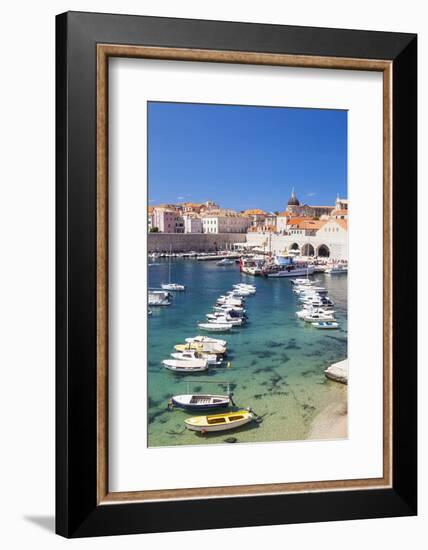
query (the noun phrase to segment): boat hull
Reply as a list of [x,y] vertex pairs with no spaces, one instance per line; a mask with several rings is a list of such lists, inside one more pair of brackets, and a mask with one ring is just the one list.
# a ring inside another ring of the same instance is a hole
[[271,273],[267,273],[267,277],[270,278],[296,277],[300,277],[303,275],[310,275],[314,273],[314,267],[312,266],[308,268],[297,268],[288,270],[286,269],[279,271]]
[[205,361],[194,361],[193,363],[189,360],[167,360],[161,361],[165,368],[174,372],[185,373],[200,372],[208,370],[208,363]]
[[198,328],[205,331],[214,332],[225,332],[229,331],[232,327],[232,326],[229,322],[226,326],[226,324],[212,323],[200,323],[202,324],[198,324]]
[[[206,432],[216,432],[234,430],[252,421],[255,417],[250,413],[230,413],[232,414],[215,415],[204,417],[196,417],[185,420],[185,424],[186,428],[193,431],[205,433]],[[209,423],[214,418],[218,418],[225,417],[229,418],[237,416],[235,417],[242,417],[236,420],[216,423]],[[200,422],[201,418],[208,420]]]
[[198,395],[184,395],[180,396],[173,396],[171,399],[173,406],[179,408],[186,410],[194,410],[192,411],[201,410],[211,410],[228,407],[230,404],[230,398],[226,396],[216,396],[208,395],[210,396]]

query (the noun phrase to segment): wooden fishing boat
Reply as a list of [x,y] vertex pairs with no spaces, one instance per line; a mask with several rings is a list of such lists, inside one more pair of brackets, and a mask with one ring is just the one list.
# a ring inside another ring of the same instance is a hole
[[233,403],[230,395],[197,394],[185,394],[183,395],[178,395],[172,396],[169,405],[172,407],[177,407],[189,410],[204,410],[221,408],[226,407]]
[[201,432],[203,433],[230,430],[235,429],[244,425],[252,421],[255,417],[251,411],[247,410],[241,410],[239,411],[214,415],[200,416],[190,418],[185,420],[185,426],[190,430]]

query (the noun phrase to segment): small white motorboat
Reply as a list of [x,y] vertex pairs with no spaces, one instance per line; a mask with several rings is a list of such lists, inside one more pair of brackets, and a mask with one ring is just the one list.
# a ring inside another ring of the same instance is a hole
[[229,305],[233,306],[242,307],[245,301],[241,298],[237,297],[223,296],[219,296],[221,297],[216,302],[220,305]]
[[161,284],[161,286],[163,290],[174,291],[185,291],[185,286],[180,284],[174,283],[163,283],[165,284]]
[[296,286],[310,286],[319,281],[317,280],[311,280],[307,278],[306,279],[302,278],[292,279],[291,282],[291,283]]
[[227,295],[231,297],[247,297],[255,293],[247,289],[241,288],[236,288],[231,291],[227,292]]
[[218,359],[217,355],[201,352],[194,350],[185,350],[187,351],[177,352],[171,353],[171,357],[175,359],[181,360],[192,361],[199,359],[207,361],[209,365],[213,365],[218,366],[222,364],[222,360]]
[[319,321],[317,322],[312,322],[312,324],[315,328],[320,329],[326,330],[333,329],[338,329],[339,325],[337,322],[331,321]]
[[328,267],[325,271],[325,273],[331,275],[335,275],[340,274],[347,273],[347,266],[345,265],[332,265],[334,266]]
[[335,312],[333,309],[325,308],[320,308],[316,307],[316,308],[309,306],[310,307],[305,307],[301,310],[296,312],[296,316],[300,318],[303,318],[309,315],[317,314],[329,316],[334,316]]
[[217,344],[221,346],[226,347],[227,345],[227,341],[225,340],[208,337],[208,336],[199,335],[191,338],[187,338],[184,340],[188,343],[196,342],[201,343],[210,343]]
[[221,266],[226,266],[233,265],[235,262],[232,260],[228,258],[224,258],[218,262],[217,263],[216,265]]
[[335,321],[335,320],[334,316],[330,315],[321,314],[315,313],[311,314],[309,314],[305,316],[301,317],[305,322],[314,322],[323,321],[321,322],[328,321]]
[[198,326],[201,330],[216,332],[224,332],[228,331],[232,328],[232,324],[230,323],[199,323]]
[[234,306],[226,304],[219,306],[215,306],[214,305],[213,310],[219,312],[227,312],[231,311],[242,314],[245,314],[246,310],[243,308],[238,306]]
[[168,359],[161,362],[167,369],[175,372],[186,373],[199,372],[204,371],[208,369],[208,361],[200,359],[194,360],[186,360]]
[[324,297],[325,298],[317,297],[308,297],[303,300],[303,304],[307,305],[311,305],[314,307],[323,307],[334,306],[334,302],[328,298]]
[[217,324],[221,324],[225,323],[230,324],[234,326],[239,326],[243,324],[243,318],[239,317],[234,318],[228,315],[221,314],[212,313],[214,314],[207,314],[206,316],[209,322],[212,323]]
[[246,294],[246,295],[255,294],[256,292],[256,287],[248,285],[242,284],[236,284],[238,285],[233,285],[234,291],[232,292],[242,292]]

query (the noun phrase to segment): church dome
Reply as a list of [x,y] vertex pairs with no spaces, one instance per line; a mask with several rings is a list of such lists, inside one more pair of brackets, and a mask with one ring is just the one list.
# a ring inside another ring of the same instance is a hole
[[297,198],[293,188],[291,196],[289,200],[288,201],[288,205],[291,206],[299,206],[300,204],[299,200]]

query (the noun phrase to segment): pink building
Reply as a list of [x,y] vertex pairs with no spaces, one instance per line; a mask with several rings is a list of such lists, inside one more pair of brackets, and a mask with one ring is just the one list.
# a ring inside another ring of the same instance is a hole
[[153,227],[157,227],[159,232],[168,233],[175,233],[176,231],[177,218],[178,216],[177,212],[163,208],[154,208],[153,213]]

